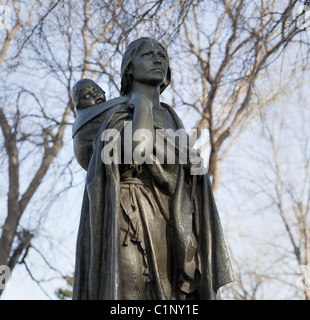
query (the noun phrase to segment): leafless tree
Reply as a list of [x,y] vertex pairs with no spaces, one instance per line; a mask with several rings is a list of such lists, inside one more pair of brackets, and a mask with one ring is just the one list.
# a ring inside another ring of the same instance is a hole
[[[278,0],[258,1],[236,0],[222,0],[218,1],[210,1],[194,6],[191,12],[184,21],[180,42],[180,51],[183,59],[179,59],[177,63],[182,63],[183,90],[176,89],[176,95],[182,101],[178,104],[188,105],[185,115],[190,114],[191,122],[189,127],[199,130],[205,127],[209,133],[208,141],[202,141],[203,149],[208,149],[208,174],[213,178],[213,188],[216,193],[220,179],[220,169],[221,163],[235,141],[246,131],[257,116],[276,99],[283,98],[305,84],[309,80],[300,78],[308,68],[308,61],[309,43],[306,31],[298,27],[297,18],[294,10],[300,3],[296,1],[282,1]],[[184,93],[189,87],[188,94],[184,98]]]
[[[277,214],[283,231],[282,235],[287,240],[274,239],[274,250],[279,251],[283,250],[283,244],[287,243],[286,250],[286,254],[283,258],[281,267],[279,266],[278,276],[274,278],[281,280],[290,272],[294,275],[291,286],[302,291],[306,300],[310,300],[309,280],[310,272],[309,264],[310,250],[310,222],[309,218],[310,210],[310,150],[309,146],[310,132],[308,127],[309,115],[308,107],[304,108],[297,108],[295,116],[291,111],[280,124],[273,120],[273,123],[269,121],[264,123],[264,136],[270,147],[270,164],[268,170],[265,174],[265,184],[269,186],[263,189],[269,201],[270,208]],[[304,281],[300,282],[299,289],[297,283],[299,272],[301,277],[304,277]],[[295,270],[290,269],[291,265],[295,265]]]
[[[232,157],[235,161],[235,169],[238,174],[238,182],[233,185],[236,189],[236,197],[240,196],[240,204],[235,203],[235,209],[230,208],[230,219],[235,222],[229,228],[232,257],[237,281],[225,289],[224,296],[234,299],[247,299],[251,297],[255,299],[302,299],[309,300],[309,232],[310,228],[309,211],[310,195],[309,172],[310,155],[309,142],[309,120],[310,115],[306,97],[308,93],[302,92],[300,98],[296,95],[290,99],[285,99],[286,103],[278,102],[281,106],[280,110],[275,106],[265,111],[255,123],[255,127],[247,141],[235,144],[239,149]],[[243,158],[248,162],[239,161]]]

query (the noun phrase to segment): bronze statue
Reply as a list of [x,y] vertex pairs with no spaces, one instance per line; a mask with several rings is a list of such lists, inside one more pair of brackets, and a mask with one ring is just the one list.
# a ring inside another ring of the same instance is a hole
[[[133,138],[128,151],[140,152],[147,161],[136,161],[134,157],[131,163],[124,162],[124,150],[128,150],[128,144],[124,143],[127,122],[132,124],[132,134],[142,129],[152,133],[144,136],[143,146],[155,146],[155,131],[159,129],[184,129],[182,122],[173,109],[168,105],[160,102],[160,95],[170,83],[171,75],[168,55],[165,48],[155,39],[144,37],[132,42],[124,53],[121,70],[121,96],[88,108],[78,110],[76,120],[73,126],[74,152],[79,163],[87,172],[86,183],[81,214],[80,226],[78,234],[74,280],[73,299],[142,300],[157,299],[177,300],[196,299],[219,299],[219,288],[234,279],[208,174],[191,175],[191,163],[184,164],[177,160],[175,164],[158,162],[155,152],[147,152]],[[101,153],[109,142],[102,138],[107,129],[114,129],[120,133],[121,149],[112,149],[117,155],[118,162],[105,163]]]

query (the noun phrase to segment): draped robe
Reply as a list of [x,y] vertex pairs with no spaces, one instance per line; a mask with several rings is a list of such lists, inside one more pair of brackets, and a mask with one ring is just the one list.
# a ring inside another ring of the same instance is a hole
[[[115,128],[122,134],[124,130],[124,122],[132,120],[132,113],[128,108],[126,97],[119,97],[94,107],[79,112],[73,126],[74,152],[79,163],[87,172],[76,249],[76,260],[73,290],[73,299],[119,300],[123,298],[122,289],[122,273],[127,271],[122,268],[121,253],[123,242],[121,235],[122,214],[126,200],[122,175],[125,170],[125,165],[116,163],[104,164],[100,155],[107,142],[101,139],[102,133],[107,129]],[[146,260],[151,268],[152,280],[154,282],[152,299],[188,299],[192,296],[196,299],[217,299],[220,287],[234,280],[219,216],[213,195],[212,188],[208,175],[194,176],[190,175],[189,166],[184,164],[167,165],[154,162],[153,164],[143,164],[140,169],[146,173],[151,183],[150,190],[143,186],[144,182],[134,184],[143,194],[147,190],[161,212],[166,215],[166,222],[171,232],[170,243],[165,249],[172,251],[167,253],[169,259],[171,275],[169,279],[172,291],[168,294],[163,292],[160,278],[156,272],[156,253],[146,237],[149,232],[147,228],[143,230],[142,235],[148,252]],[[162,109],[153,109],[153,120],[155,129],[169,126],[175,130],[183,127],[182,122],[172,108],[165,104],[161,104]]]

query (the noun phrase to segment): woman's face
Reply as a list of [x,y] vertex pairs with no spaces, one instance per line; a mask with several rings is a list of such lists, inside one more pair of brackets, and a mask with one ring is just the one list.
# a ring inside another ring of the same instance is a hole
[[166,80],[168,67],[168,58],[165,52],[161,46],[155,42],[145,42],[141,47],[135,57],[134,57],[132,66],[133,80],[137,82],[154,86],[159,86]]

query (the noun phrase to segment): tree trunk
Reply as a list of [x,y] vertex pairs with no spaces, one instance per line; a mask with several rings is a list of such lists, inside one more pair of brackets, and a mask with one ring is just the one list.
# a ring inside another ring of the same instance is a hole
[[220,161],[218,158],[219,149],[220,148],[212,146],[209,159],[208,174],[211,179],[212,177],[212,186],[214,195],[215,197],[218,189],[220,177]]

